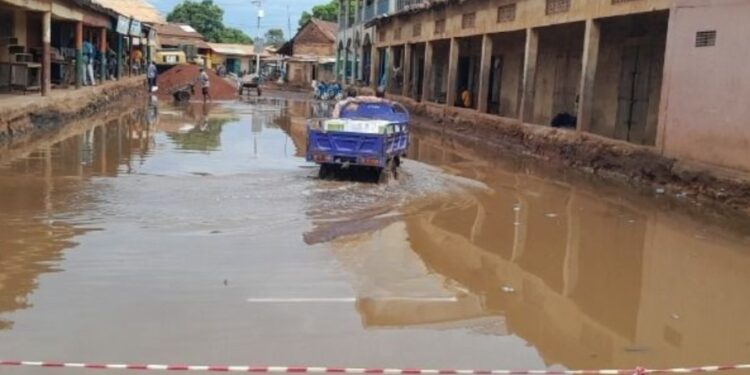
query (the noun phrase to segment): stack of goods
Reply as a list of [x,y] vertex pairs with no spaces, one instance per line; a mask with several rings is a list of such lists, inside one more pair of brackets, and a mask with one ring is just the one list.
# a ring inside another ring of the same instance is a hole
[[344,119],[338,118],[340,119],[331,119],[323,122],[323,130],[326,131],[349,132],[355,133],[376,134],[386,134],[391,128],[387,126],[391,123],[383,120],[364,120]]

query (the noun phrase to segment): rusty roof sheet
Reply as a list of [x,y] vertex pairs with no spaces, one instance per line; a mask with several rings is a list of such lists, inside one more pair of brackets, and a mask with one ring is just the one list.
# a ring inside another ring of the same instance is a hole
[[[224,43],[209,43],[211,49],[216,53],[224,55],[237,56],[256,56],[253,45],[236,44]],[[267,51],[260,54],[262,56],[271,56]]]
[[102,7],[110,9],[121,15],[133,18],[144,23],[164,23],[165,21],[156,8],[147,0],[92,0],[92,2],[96,3],[102,6]]
[[160,45],[167,45],[171,46],[182,45],[194,45],[199,48],[203,48],[207,49],[211,48],[205,40],[203,36],[190,26],[185,24],[171,23],[167,23],[163,24],[157,24],[153,25],[154,30],[156,31],[158,40]]
[[311,22],[317,25],[326,36],[331,40],[335,42],[336,40],[336,35],[338,32],[338,24],[334,22],[325,21],[320,19],[315,18],[311,18]]

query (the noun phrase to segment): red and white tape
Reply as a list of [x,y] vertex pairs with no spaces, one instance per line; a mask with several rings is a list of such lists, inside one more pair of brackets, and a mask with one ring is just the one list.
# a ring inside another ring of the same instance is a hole
[[0,367],[9,366],[29,367],[110,370],[167,371],[222,372],[237,372],[287,374],[293,373],[320,374],[373,374],[396,375],[540,375],[634,375],[671,373],[676,374],[738,370],[750,370],[750,364],[692,367],[686,368],[652,369],[643,368],[627,369],[581,370],[472,370],[428,369],[364,368],[324,367],[292,367],[270,366],[208,366],[186,365],[142,364],[107,364],[23,361],[0,360]]

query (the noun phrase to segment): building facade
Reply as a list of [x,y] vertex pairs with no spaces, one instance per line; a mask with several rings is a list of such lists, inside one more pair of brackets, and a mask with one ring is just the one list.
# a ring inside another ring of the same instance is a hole
[[462,107],[470,111],[493,114],[512,121],[566,128],[654,148],[666,155],[750,172],[750,160],[745,150],[750,143],[750,129],[740,120],[750,114],[740,102],[749,98],[748,84],[741,84],[750,71],[746,64],[748,49],[738,38],[749,33],[750,2],[739,0],[426,0],[411,4],[370,22],[375,28],[370,84],[385,84],[389,93],[436,105]]
[[336,36],[338,32],[338,24],[313,18],[302,26],[295,36],[280,47],[277,53],[287,57],[287,81],[299,85],[305,85],[315,81],[329,81],[334,80],[335,50]]
[[[133,0],[115,3],[113,8],[94,0],[0,0],[0,91],[40,92],[44,96],[49,94],[53,88],[81,87],[87,81],[84,77],[88,71],[88,84],[108,79],[119,78],[123,73],[132,74],[134,69],[126,69],[126,65],[132,68],[136,66],[130,52],[137,49],[142,53],[141,61],[150,54],[148,39],[151,35],[150,18],[140,16],[151,8],[142,5],[138,18],[132,15],[129,6],[136,7],[143,0]],[[84,54],[84,46],[90,47],[88,54]],[[143,70],[135,69],[136,73]]]
[[421,0],[340,0],[339,5],[339,31],[337,35],[336,66],[336,76],[339,81],[351,84],[360,84],[369,85],[371,81],[371,75],[373,56],[374,36],[375,29],[371,24],[376,18],[388,16],[421,3]]

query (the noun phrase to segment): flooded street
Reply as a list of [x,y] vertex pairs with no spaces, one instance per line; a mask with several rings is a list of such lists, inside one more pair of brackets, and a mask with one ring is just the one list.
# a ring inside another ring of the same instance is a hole
[[[661,197],[640,195],[609,184],[523,160],[488,154],[424,130],[415,131],[401,178],[386,185],[317,179],[316,167],[304,161],[305,120],[319,109],[303,99],[278,99],[177,108],[161,102],[158,108],[134,108],[132,114],[80,126],[45,144],[0,155],[0,355],[3,359],[153,363],[529,369],[667,367],[746,362],[750,355],[750,227],[693,216]],[[49,369],[1,368],[3,374],[48,374]],[[56,370],[59,374],[80,374],[84,371]]]

